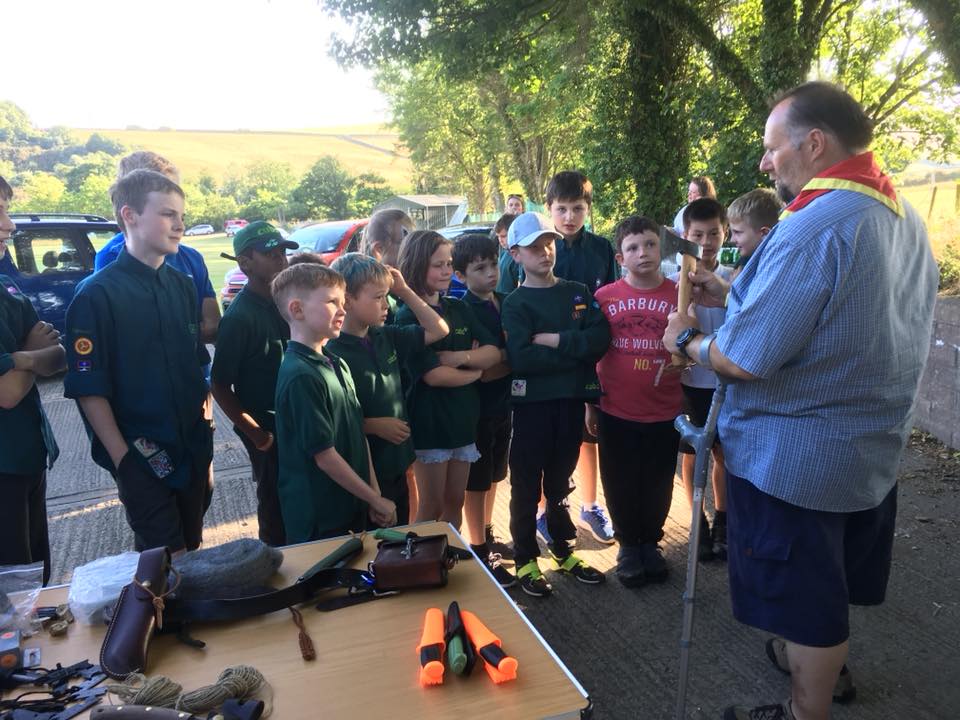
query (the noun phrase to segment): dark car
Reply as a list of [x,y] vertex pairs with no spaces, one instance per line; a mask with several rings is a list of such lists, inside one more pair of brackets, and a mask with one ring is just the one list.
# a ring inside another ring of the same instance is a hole
[[[493,235],[494,222],[478,221],[478,222],[447,226],[436,231],[449,240],[454,241],[463,235],[474,233]],[[453,275],[447,294],[451,297],[460,298],[466,293],[466,287]]]
[[103,246],[120,231],[116,223],[100,216],[77,214],[45,214],[11,213],[10,217],[18,227],[8,244],[8,250],[0,260],[0,273],[10,276],[31,301],[41,319],[52,324],[63,334],[65,328],[65,315],[78,283],[93,272],[96,249]]
[[[332,221],[307,225],[290,234],[288,239],[299,244],[298,250],[288,251],[292,254],[305,251],[319,253],[328,264],[344,253],[358,251],[363,229],[368,221],[364,219],[352,220]],[[224,286],[221,291],[221,304],[224,311],[232,300],[246,284],[247,278],[239,268],[234,268],[226,273]]]

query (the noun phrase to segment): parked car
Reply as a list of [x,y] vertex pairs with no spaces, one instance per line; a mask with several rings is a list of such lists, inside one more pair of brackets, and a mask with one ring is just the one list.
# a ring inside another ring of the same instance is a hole
[[224,222],[224,230],[226,234],[232,236],[235,232],[244,227],[248,224],[248,221],[244,219],[229,219]]
[[65,329],[65,313],[73,297],[77,284],[93,272],[96,249],[101,247],[120,231],[116,223],[100,216],[79,214],[13,213],[9,216],[18,227],[8,243],[8,250],[0,260],[0,274],[9,275],[31,301],[41,319],[52,324],[62,334]]
[[[488,234],[493,237],[494,222],[480,221],[478,222],[461,224],[448,226],[437,230],[439,234],[452,241],[463,235],[473,233]],[[461,298],[466,292],[467,288],[453,275],[447,294],[452,297]]]
[[[306,251],[319,253],[328,264],[344,253],[358,251],[363,229],[368,221],[364,219],[316,223],[305,226],[289,234],[288,239],[299,244],[298,250],[288,251],[290,255]],[[237,266],[226,273],[220,296],[221,304],[224,312],[236,295],[246,285],[247,277]]]
[[199,224],[187,229],[184,234],[186,236],[192,236],[213,234],[215,230],[213,226],[209,224]]

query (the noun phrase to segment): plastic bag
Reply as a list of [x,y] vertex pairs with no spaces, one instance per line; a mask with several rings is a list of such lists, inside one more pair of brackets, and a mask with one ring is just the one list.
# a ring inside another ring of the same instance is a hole
[[100,558],[75,569],[68,594],[68,602],[72,612],[78,621],[88,625],[103,624],[102,610],[115,604],[123,587],[130,583],[135,575],[140,554],[136,552],[127,552],[122,554]]
[[43,562],[26,565],[0,566],[0,630],[17,629],[27,633],[32,633],[32,614],[43,583]]

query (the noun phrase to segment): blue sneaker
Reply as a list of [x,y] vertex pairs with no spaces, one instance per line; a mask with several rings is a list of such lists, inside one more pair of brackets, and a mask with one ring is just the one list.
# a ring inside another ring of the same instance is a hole
[[611,522],[607,517],[603,508],[595,504],[592,508],[581,507],[578,521],[578,525],[588,531],[599,542],[606,544],[612,544],[614,541],[614,534]]
[[547,527],[546,513],[541,513],[537,515],[536,522],[537,533],[548,547],[552,544],[552,538],[549,533]]

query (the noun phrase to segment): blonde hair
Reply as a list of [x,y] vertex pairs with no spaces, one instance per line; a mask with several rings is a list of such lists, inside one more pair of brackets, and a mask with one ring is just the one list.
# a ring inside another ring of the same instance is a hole
[[372,283],[390,286],[392,280],[389,270],[381,263],[372,257],[356,252],[352,252],[342,255],[332,262],[331,268],[344,276],[346,291],[355,298],[365,284]]
[[135,170],[142,169],[151,170],[162,174],[179,184],[179,172],[175,165],[167,159],[152,151],[137,151],[122,158],[118,163],[117,176],[118,180]]
[[344,277],[328,266],[315,263],[304,262],[289,267],[280,272],[271,283],[271,295],[282,316],[289,323],[291,319],[288,313],[287,307],[291,299],[300,294],[306,295],[321,287],[344,288],[345,284]]
[[781,199],[773,190],[760,188],[750,191],[736,198],[730,205],[727,212],[728,220],[745,222],[758,231],[763,227],[772,228],[777,222],[784,205]]

